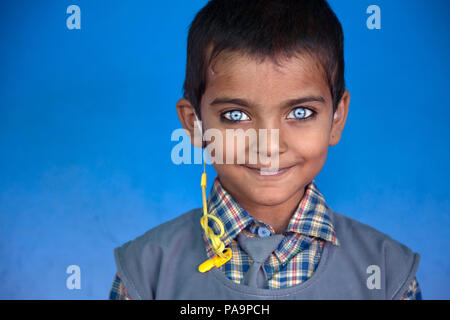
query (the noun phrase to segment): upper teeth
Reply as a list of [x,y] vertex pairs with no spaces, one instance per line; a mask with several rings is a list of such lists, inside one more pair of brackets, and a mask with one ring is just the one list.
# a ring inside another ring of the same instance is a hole
[[260,170],[260,174],[263,175],[274,175],[278,173],[280,171],[277,169],[273,169],[265,168],[261,168]]

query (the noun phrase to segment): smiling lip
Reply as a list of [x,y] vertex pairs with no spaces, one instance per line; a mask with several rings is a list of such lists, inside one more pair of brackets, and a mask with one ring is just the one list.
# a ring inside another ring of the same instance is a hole
[[277,169],[279,170],[274,171],[270,171],[268,170],[263,173],[261,171],[262,168],[255,168],[243,165],[245,167],[258,175],[258,176],[270,178],[271,177],[277,177],[282,175],[291,169],[294,165],[288,167],[282,168]]

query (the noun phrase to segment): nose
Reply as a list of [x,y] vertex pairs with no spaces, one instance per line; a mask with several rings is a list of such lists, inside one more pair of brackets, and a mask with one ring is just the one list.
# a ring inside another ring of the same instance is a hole
[[[274,159],[278,159],[280,155],[287,151],[287,145],[285,140],[279,123],[270,123],[266,122],[256,127],[257,135],[257,146],[253,146],[253,151],[256,152],[258,157],[263,165],[269,164],[270,162],[274,163]],[[279,163],[278,161],[275,163]]]

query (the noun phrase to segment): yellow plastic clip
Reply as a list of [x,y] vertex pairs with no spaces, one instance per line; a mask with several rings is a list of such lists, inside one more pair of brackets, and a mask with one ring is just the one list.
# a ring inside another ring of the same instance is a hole
[[203,273],[208,271],[214,267],[220,267],[231,259],[231,250],[230,248],[226,248],[225,253],[224,251],[225,258],[221,257],[217,255],[210,259],[202,263],[198,268],[199,272]]
[[207,178],[206,173],[203,173],[201,179],[201,186],[202,188],[206,188],[207,186]]
[[[202,227],[204,231],[206,236],[211,242],[212,249],[216,255],[212,258],[202,263],[197,269],[202,273],[206,272],[215,266],[220,267],[221,266],[230,260],[232,256],[232,252],[230,248],[226,248],[221,238],[224,233],[224,227],[222,222],[216,217],[212,215],[208,214],[207,204],[206,197],[207,177],[205,172],[206,166],[204,161],[204,171],[202,175],[201,182],[202,191],[203,211],[203,215],[200,221]],[[215,234],[213,230],[208,226],[208,219],[210,218],[215,221],[219,227],[220,231],[219,234]]]

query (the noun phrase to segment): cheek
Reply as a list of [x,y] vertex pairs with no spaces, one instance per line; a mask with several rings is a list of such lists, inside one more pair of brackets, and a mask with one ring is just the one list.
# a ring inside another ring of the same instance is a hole
[[206,149],[212,162],[218,164],[245,164],[248,157],[247,150],[249,140],[243,134],[233,135],[230,130],[223,130],[210,128],[205,131],[204,138],[206,142]]
[[[319,160],[325,157],[327,153],[328,149],[329,137],[329,133],[325,130],[306,130],[303,132],[290,135],[289,148],[295,153],[297,157],[302,158],[307,161],[308,160]],[[294,137],[298,137],[295,140]]]
[[250,161],[249,148],[249,144],[251,141],[256,142],[256,131],[251,129],[247,131],[248,130],[239,130],[235,131],[230,129],[226,130],[222,130],[223,141],[222,150],[223,155],[224,163],[233,164],[256,163],[255,161]]

